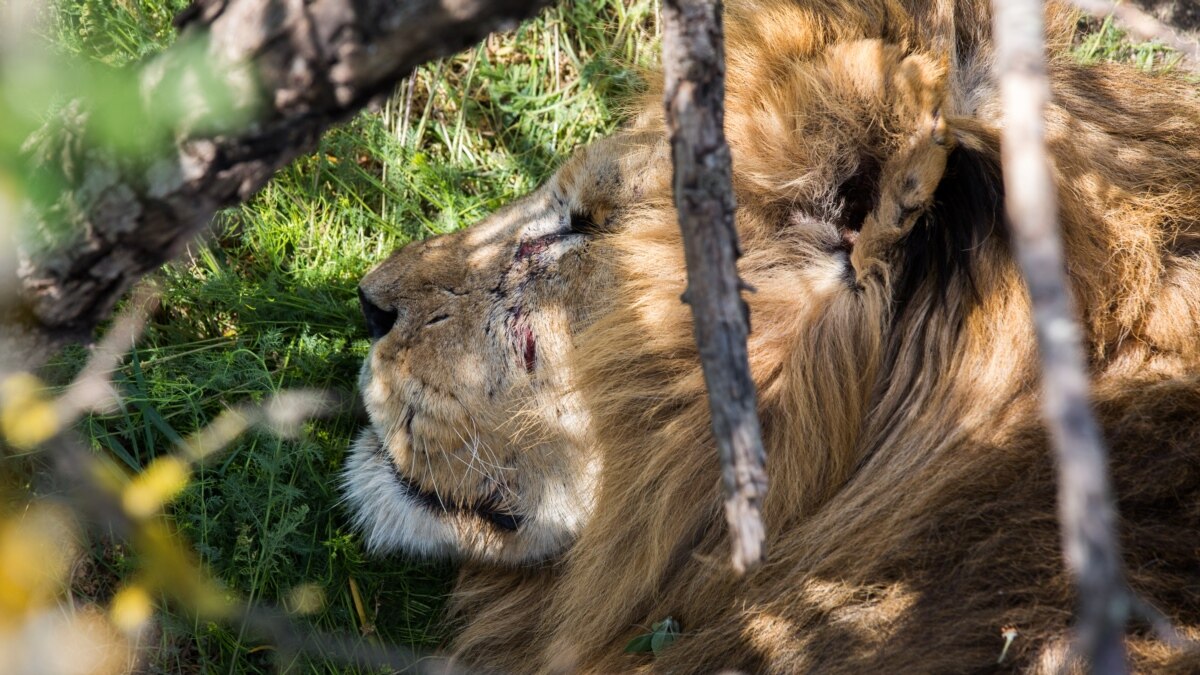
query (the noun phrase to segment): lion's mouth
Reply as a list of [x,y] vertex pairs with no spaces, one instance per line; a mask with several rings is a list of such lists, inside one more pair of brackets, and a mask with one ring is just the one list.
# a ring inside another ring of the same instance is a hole
[[421,507],[436,513],[447,515],[464,515],[473,516],[504,532],[515,532],[520,528],[524,520],[523,516],[503,509],[504,501],[499,491],[494,492],[486,497],[473,502],[456,502],[424,489],[404,475],[381,446],[377,451],[391,469],[393,476],[404,493]]

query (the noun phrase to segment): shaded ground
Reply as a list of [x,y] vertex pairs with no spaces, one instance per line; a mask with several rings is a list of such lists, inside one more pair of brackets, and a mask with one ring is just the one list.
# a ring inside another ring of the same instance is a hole
[[1147,11],[1165,23],[1186,33],[1193,38],[1200,38],[1200,3],[1195,0],[1132,0],[1134,4]]

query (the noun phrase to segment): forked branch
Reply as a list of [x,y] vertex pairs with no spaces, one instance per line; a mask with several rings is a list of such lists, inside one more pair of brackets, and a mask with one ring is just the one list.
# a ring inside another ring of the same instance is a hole
[[750,372],[746,339],[749,331],[749,312],[740,292],[745,288],[738,275],[736,263],[741,254],[735,227],[730,152],[723,131],[725,72],[720,0],[665,0],[663,7],[663,50],[666,122],[672,147],[674,197],[686,255],[688,283],[684,299],[692,307],[695,333],[709,398],[713,429],[719,451],[725,492],[725,509],[733,543],[732,564],[739,574],[758,565],[764,557],[764,529],[760,510],[766,491],[765,457],[756,407],[756,392]]
[[1081,344],[1081,334],[1066,277],[1063,248],[1058,226],[1057,193],[1047,154],[1044,117],[1051,96],[1045,58],[1042,0],[993,0],[997,65],[1004,110],[1002,157],[1006,200],[1016,257],[1029,289],[1041,360],[1043,409],[1057,458],[1059,515],[1066,562],[1075,579],[1079,597],[1075,650],[1098,675],[1127,672],[1123,636],[1130,600],[1124,583],[1115,526],[1115,508],[1107,468],[1107,452],[1090,404],[1088,376]]

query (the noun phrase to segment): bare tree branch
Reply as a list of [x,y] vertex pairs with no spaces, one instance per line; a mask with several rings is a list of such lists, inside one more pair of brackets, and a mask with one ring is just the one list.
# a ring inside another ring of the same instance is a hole
[[1130,602],[1123,579],[1115,523],[1115,509],[1107,468],[1107,452],[1090,405],[1088,376],[1081,346],[1081,335],[1068,286],[1058,222],[1056,186],[1047,156],[1044,117],[1050,94],[1044,51],[1043,3],[1039,0],[993,0],[997,65],[1004,110],[1002,156],[1007,208],[1011,222],[1016,256],[1029,288],[1042,366],[1043,407],[1057,457],[1059,511],[1066,562],[1075,577],[1080,599],[1076,649],[1096,673],[1107,674],[1127,672],[1123,635]]
[[765,456],[756,408],[756,392],[750,373],[746,340],[749,329],[749,309],[739,293],[746,288],[738,276],[736,263],[741,254],[735,229],[730,152],[723,133],[725,64],[720,0],[665,0],[663,7],[663,58],[666,83],[664,101],[674,163],[674,194],[686,255],[689,283],[683,300],[692,306],[696,336],[709,396],[713,428],[720,454],[726,500],[725,508],[733,543],[732,564],[739,574],[758,565],[764,557],[764,530],[760,508],[766,492]]
[[19,274],[22,297],[18,307],[0,308],[6,327],[0,334],[0,347],[25,365],[38,363],[67,341],[89,337],[96,324],[108,316],[115,302],[136,280],[177,254],[219,209],[244,201],[263,185],[276,170],[313,147],[323,132],[394,89],[396,83],[422,62],[455,52],[536,12],[547,0],[198,0],[176,20],[182,31],[176,44],[145,66],[139,80],[140,101],[129,101],[129,124],[137,125],[183,100],[186,109],[166,140],[170,150],[156,149],[132,159],[90,139],[87,106],[74,104],[63,112],[58,126],[29,143],[29,152],[63,177],[62,197],[25,231],[60,233],[47,245],[26,247],[21,253]]
[[1194,38],[1189,39],[1128,2],[1115,2],[1108,0],[1070,0],[1071,4],[1083,11],[1100,18],[1112,15],[1119,24],[1135,36],[1144,40],[1157,40],[1184,55],[1188,62],[1187,70],[1196,71],[1200,68],[1200,39]]

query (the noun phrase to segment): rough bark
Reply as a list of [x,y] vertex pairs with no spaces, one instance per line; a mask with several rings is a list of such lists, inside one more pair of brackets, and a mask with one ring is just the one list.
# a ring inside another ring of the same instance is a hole
[[724,50],[720,1],[710,0],[666,0],[663,5],[663,50],[666,120],[671,142],[674,167],[674,196],[684,243],[689,282],[683,299],[692,307],[696,337],[709,396],[712,424],[720,455],[725,493],[725,509],[733,542],[732,565],[739,574],[758,565],[764,557],[764,530],[760,509],[766,490],[765,458],[756,406],[756,392],[750,373],[746,340],[749,329],[749,309],[739,293],[746,288],[738,276],[736,263],[741,254],[735,230],[730,151],[723,132],[724,80]]
[[1107,468],[1107,452],[1090,404],[1088,375],[1081,345],[1081,335],[1065,272],[1065,263],[1058,223],[1056,188],[1046,149],[1044,117],[1050,94],[1044,51],[1043,6],[1041,0],[993,0],[998,72],[1004,109],[1002,157],[1006,199],[1016,257],[1029,288],[1041,360],[1043,408],[1057,459],[1059,515],[1066,563],[1074,576],[1079,595],[1075,653],[1087,661],[1093,673],[1105,674],[1127,672],[1123,635],[1130,602],[1124,582],[1115,527],[1116,513]]
[[[263,185],[276,170],[315,146],[322,132],[393,90],[396,83],[422,62],[455,52],[536,12],[547,0],[198,0],[176,19],[181,32],[176,44],[142,68],[139,100],[130,102],[130,125],[149,118],[163,105],[195,104],[195,114],[183,114],[165,145],[134,157],[90,141],[86,101],[66,109],[54,127],[30,144],[30,152],[62,182],[61,196],[25,228],[26,232],[56,233],[50,242],[22,248],[20,256],[18,305],[0,308],[5,324],[0,333],[0,346],[21,368],[38,362],[67,341],[87,337],[134,281],[179,253],[219,209],[244,201]],[[224,99],[225,115],[243,119],[236,126],[214,118],[200,90],[218,93]]]

